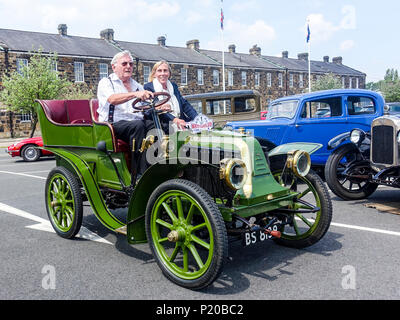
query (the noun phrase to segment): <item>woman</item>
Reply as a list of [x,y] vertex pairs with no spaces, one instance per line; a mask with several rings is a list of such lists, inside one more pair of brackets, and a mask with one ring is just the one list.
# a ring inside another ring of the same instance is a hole
[[152,71],[149,77],[149,82],[144,85],[144,89],[153,92],[168,92],[171,97],[169,105],[165,105],[164,110],[169,107],[171,111],[168,113],[162,114],[159,116],[165,130],[168,126],[169,122],[171,121],[180,129],[184,128],[187,122],[192,121],[198,114],[188,101],[182,97],[177,85],[169,80],[171,73],[171,69],[169,65],[166,61],[159,61],[153,66]]

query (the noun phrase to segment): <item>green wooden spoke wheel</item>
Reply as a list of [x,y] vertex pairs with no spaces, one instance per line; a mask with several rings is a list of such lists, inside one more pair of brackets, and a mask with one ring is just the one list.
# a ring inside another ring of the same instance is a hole
[[162,184],[154,191],[149,200],[146,212],[146,231],[152,252],[158,264],[167,278],[182,286],[193,289],[200,289],[210,284],[221,272],[224,260],[227,255],[227,236],[225,226],[221,215],[217,207],[211,198],[204,190],[194,183],[183,180],[171,180]]
[[49,174],[46,183],[45,194],[46,208],[49,219],[53,227],[57,234],[64,238],[73,238],[79,231],[82,223],[83,209],[80,188],[76,178],[71,172],[63,167],[55,167]]
[[[274,240],[279,244],[291,247],[300,248],[311,246],[320,240],[325,234],[329,228],[332,217],[332,205],[328,191],[320,177],[315,173],[311,171],[304,177],[299,177],[295,176],[290,173],[282,175],[281,172],[275,174],[275,178],[280,184],[290,189],[299,193],[297,200],[293,206],[288,208],[294,210],[292,222],[290,225],[285,225],[281,231],[282,233],[281,238]],[[320,209],[315,211],[316,207]]]

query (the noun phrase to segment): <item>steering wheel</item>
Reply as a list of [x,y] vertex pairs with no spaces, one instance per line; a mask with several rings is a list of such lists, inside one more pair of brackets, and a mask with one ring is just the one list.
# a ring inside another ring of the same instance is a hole
[[[148,110],[153,108],[155,109],[158,107],[163,105],[169,101],[171,97],[169,93],[165,92],[155,92],[153,93],[154,97],[146,100],[136,99],[133,101],[132,105],[133,109],[137,112]],[[157,97],[162,96],[166,97],[167,98],[161,100]],[[139,102],[143,102],[141,106],[137,106],[135,105]],[[154,110],[157,112],[164,112],[161,110]]]

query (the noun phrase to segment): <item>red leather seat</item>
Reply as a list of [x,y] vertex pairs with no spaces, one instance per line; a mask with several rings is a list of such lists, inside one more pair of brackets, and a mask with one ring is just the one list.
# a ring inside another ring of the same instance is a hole
[[97,111],[98,107],[98,100],[96,99],[91,99],[90,102],[90,109],[92,121],[99,124],[106,125],[109,127],[112,134],[114,147],[114,151],[117,152],[129,152],[129,144],[119,139],[116,139],[114,132],[114,130],[111,124],[107,122],[100,122],[98,118],[98,116],[99,116]]

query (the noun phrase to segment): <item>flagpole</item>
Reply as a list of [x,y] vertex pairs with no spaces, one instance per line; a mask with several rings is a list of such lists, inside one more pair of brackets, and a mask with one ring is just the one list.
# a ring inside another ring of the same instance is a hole
[[[224,24],[223,4],[223,0],[221,0],[221,31],[222,49],[222,78],[223,86],[222,84],[223,92],[225,92],[225,67],[224,48],[225,47],[224,40],[224,31],[223,33],[224,28],[223,24]],[[226,114],[226,102],[224,99],[224,107],[223,105],[224,110],[224,114]]]
[[307,19],[307,34],[308,52],[308,70],[309,88],[309,92],[311,92],[311,53],[310,34],[309,23],[309,19]]

